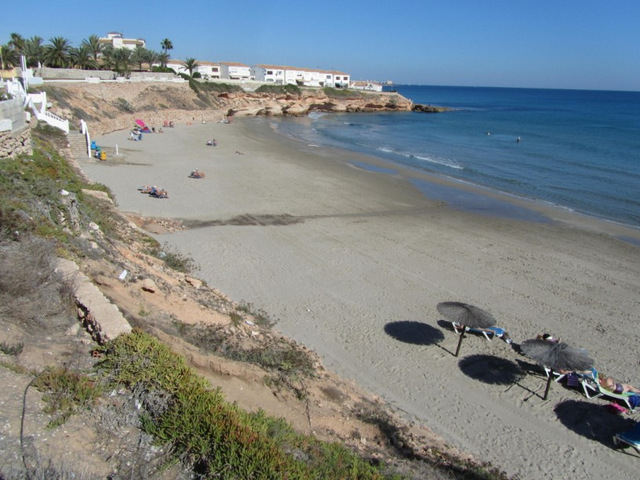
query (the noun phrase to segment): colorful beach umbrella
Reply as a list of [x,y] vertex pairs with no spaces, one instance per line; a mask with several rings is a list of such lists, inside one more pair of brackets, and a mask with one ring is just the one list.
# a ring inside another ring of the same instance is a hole
[[136,119],[135,122],[139,126],[144,128],[146,126],[145,122],[139,119]]
[[437,311],[450,321],[458,324],[462,327],[458,344],[455,355],[457,358],[465,332],[465,327],[476,328],[487,328],[495,325],[497,320],[489,313],[475,306],[460,302],[442,302],[437,305]]

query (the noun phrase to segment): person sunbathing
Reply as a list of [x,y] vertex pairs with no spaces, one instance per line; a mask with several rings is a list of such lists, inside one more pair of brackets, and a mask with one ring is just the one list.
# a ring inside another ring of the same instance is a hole
[[601,387],[612,392],[616,394],[640,395],[640,389],[637,388],[629,384],[625,384],[617,382],[611,377],[606,376],[602,376],[597,378]]
[[544,334],[537,335],[536,339],[537,338],[539,340],[544,340],[553,343],[559,343],[560,341],[560,339],[556,338],[551,335],[547,333],[542,333]]

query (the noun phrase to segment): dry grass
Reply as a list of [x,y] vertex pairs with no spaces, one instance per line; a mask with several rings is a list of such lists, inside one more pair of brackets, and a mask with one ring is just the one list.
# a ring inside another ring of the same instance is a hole
[[75,304],[73,300],[73,285],[55,271],[54,263],[55,257],[55,245],[52,241],[36,237],[30,237],[17,242],[0,244],[0,313],[7,318],[12,318],[13,322],[24,327],[54,328],[61,321],[66,324]]

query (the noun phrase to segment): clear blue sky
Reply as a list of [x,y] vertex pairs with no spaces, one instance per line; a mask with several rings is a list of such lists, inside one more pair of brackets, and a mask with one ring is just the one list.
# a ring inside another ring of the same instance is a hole
[[13,31],[27,38],[37,34],[46,41],[55,36],[65,37],[76,47],[91,34],[105,36],[107,32],[118,31],[128,38],[145,38],[148,48],[160,51],[161,40],[168,37],[175,47],[169,53],[172,58],[183,60],[188,57],[210,61],[236,61],[249,65],[263,63],[338,70],[349,73],[354,80],[367,79],[415,84],[631,90],[640,92],[640,0],[397,0],[389,2],[336,0],[299,1],[269,0],[78,1],[4,1],[0,26],[0,43],[7,43]]

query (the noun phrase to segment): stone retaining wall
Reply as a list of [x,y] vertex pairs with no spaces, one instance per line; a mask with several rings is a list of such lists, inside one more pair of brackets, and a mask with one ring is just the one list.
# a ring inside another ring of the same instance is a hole
[[22,154],[29,155],[33,155],[30,126],[25,126],[17,130],[0,132],[0,159],[12,157],[12,158]]
[[14,99],[0,101],[0,119],[6,119],[11,120],[11,129],[15,130],[23,128],[26,124],[25,113],[22,100],[16,98],[12,98]]
[[[115,72],[108,70],[88,70],[70,69],[42,67],[34,71],[35,77],[41,77],[46,80],[65,80],[88,81],[127,81],[122,77],[118,77]],[[183,80],[173,73],[159,72],[131,72],[129,76],[129,81],[173,81],[174,79]]]

